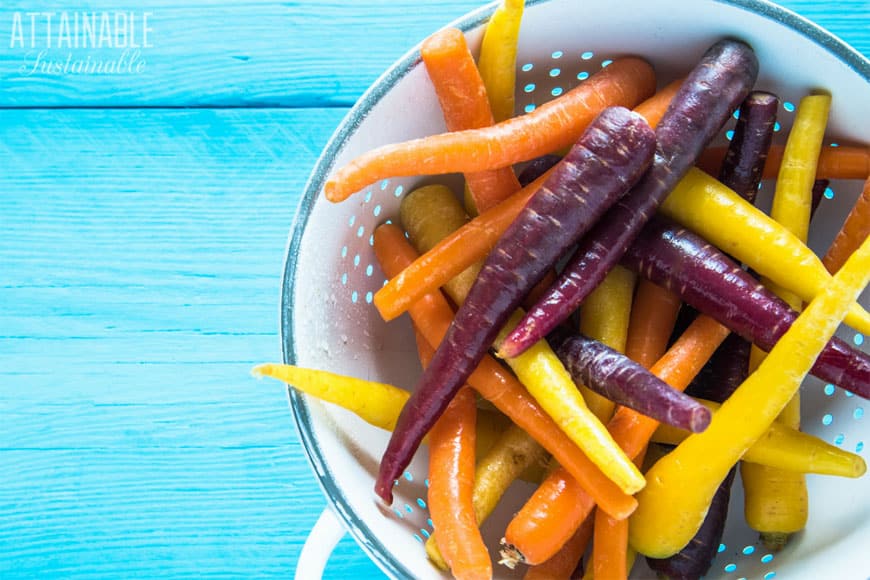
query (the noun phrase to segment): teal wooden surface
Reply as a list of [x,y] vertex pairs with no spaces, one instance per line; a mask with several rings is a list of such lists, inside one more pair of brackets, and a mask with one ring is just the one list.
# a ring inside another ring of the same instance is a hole
[[[10,45],[15,12],[105,10],[116,5],[106,0],[87,3],[13,0],[0,6],[0,306],[0,578],[237,577],[291,576],[303,541],[325,503],[301,450],[281,387],[249,378],[249,368],[257,362],[279,359],[278,298],[284,247],[301,189],[319,151],[356,97],[385,67],[428,33],[478,5],[472,1],[368,3],[345,0],[285,2],[141,1],[134,10],[152,12],[153,39],[144,73],[123,75],[22,75],[26,50]],[[862,0],[837,3],[792,0],[784,4],[834,31],[866,55],[870,53],[869,4]],[[329,564],[327,578],[376,577],[380,574],[350,539],[344,539]]]

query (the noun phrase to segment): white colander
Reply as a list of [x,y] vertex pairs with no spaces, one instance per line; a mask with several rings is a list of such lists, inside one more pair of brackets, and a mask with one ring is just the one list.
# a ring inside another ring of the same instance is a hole
[[[405,56],[376,82],[344,120],[319,159],[308,184],[289,243],[282,295],[282,330],[285,361],[412,388],[420,371],[408,317],[384,324],[370,301],[385,281],[371,250],[373,228],[396,215],[401,195],[427,180],[393,179],[375,184],[337,205],[322,198],[321,185],[333,169],[375,146],[445,131],[442,115],[417,50]],[[687,72],[710,44],[727,35],[747,40],[756,50],[761,66],[757,87],[775,92],[781,97],[779,142],[791,124],[795,104],[811,89],[825,88],[834,95],[828,135],[839,143],[861,143],[870,139],[870,62],[840,41],[809,22],[777,6],[757,0],[685,0],[582,2],[575,0],[529,1],[524,15],[518,56],[517,113],[527,112],[573,86],[619,54],[640,54],[656,66],[661,85]],[[389,436],[345,411],[290,391],[290,402],[300,436],[330,507],[320,519],[300,558],[297,577],[318,577],[335,542],[347,529],[378,566],[391,577],[439,578],[443,575],[427,562],[422,543],[433,530],[426,509],[427,452],[422,448],[397,487],[392,509],[379,508],[371,490]],[[708,578],[851,578],[864,580],[870,577],[870,500],[867,477],[856,480],[808,475],[811,502],[808,527],[779,554],[769,554],[743,522],[740,483],[735,484],[727,530]],[[810,378],[804,386],[804,429],[843,448],[864,454],[864,442],[870,435],[870,417],[864,417],[867,402]],[[826,249],[861,188],[856,182],[833,182],[814,220],[810,243],[818,252]],[[493,555],[508,518],[530,490],[517,483],[504,503],[483,527]],[[486,6],[452,24],[465,31],[472,50],[479,45],[484,24],[495,6]],[[840,337],[865,349],[864,337],[844,327]],[[496,566],[497,576],[514,577],[523,573]],[[633,577],[651,577],[651,572],[640,562]]]

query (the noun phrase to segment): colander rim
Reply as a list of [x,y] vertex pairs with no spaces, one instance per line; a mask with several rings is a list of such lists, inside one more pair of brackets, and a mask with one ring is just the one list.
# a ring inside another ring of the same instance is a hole
[[[346,115],[325,146],[314,167],[305,186],[287,241],[281,291],[279,319],[283,359],[286,364],[293,364],[297,361],[293,337],[293,306],[295,298],[295,277],[300,245],[315,202],[345,142],[357,130],[368,114],[387,93],[420,63],[418,44],[387,69],[364,93]],[[331,474],[324,454],[318,443],[311,421],[310,410],[305,398],[293,389],[288,387],[288,398],[293,418],[307,457],[329,504],[367,555],[389,576],[397,578],[414,578],[413,573],[393,557],[390,550],[380,542],[366,523],[356,514]],[[862,77],[865,81],[870,82],[870,61],[855,49],[829,31],[790,10],[767,0],[709,0],[715,3],[734,6],[773,21],[800,34],[833,55]],[[473,11],[446,25],[456,27],[466,33],[484,24],[500,1],[496,0]],[[526,7],[547,3],[553,0],[527,0]]]

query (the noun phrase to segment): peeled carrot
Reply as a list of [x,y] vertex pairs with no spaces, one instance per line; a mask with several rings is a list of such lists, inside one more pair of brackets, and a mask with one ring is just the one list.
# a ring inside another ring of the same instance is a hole
[[[555,554],[558,550],[589,514],[587,493],[575,483],[563,468],[559,467],[553,470],[510,522],[505,533],[509,559],[533,563],[543,561]],[[651,372],[678,390],[684,390],[730,331],[707,316],[699,316],[665,354],[650,368]],[[621,406],[608,423],[608,429],[629,457],[635,458],[643,451],[658,425],[657,421]]]
[[714,493],[731,468],[745,452],[767,429],[800,386],[818,354],[837,328],[848,309],[870,280],[870,238],[859,248],[771,350],[765,360],[720,408],[706,431],[689,437],[672,452],[660,460],[647,472],[648,484],[639,494],[640,505],[630,524],[630,542],[640,553],[657,558],[668,557],[683,548],[697,531]]
[[[551,168],[508,199],[473,219],[466,225],[445,238],[396,277],[392,279],[374,295],[374,303],[382,317],[389,321],[399,316],[412,304],[422,296],[442,286],[452,278],[488,254],[531,197],[538,191],[552,172]],[[665,89],[638,106],[644,110],[644,116],[652,126],[658,122],[670,103],[671,93]]]
[[[660,212],[695,232],[716,246],[782,287],[791,291],[805,301],[811,300],[831,278],[820,259],[790,232],[715,179],[697,169],[691,169],[660,206]],[[850,310],[844,322],[866,334],[870,334],[870,314],[857,303]]]
[[682,302],[676,295],[646,279],[640,279],[631,311],[625,354],[631,359],[648,368],[665,353]]
[[594,517],[588,516],[573,535],[555,555],[540,564],[530,567],[524,576],[524,580],[571,580],[592,537]]
[[492,564],[477,523],[472,504],[472,493],[475,465],[474,451],[476,406],[474,391],[465,387],[456,395],[430,433],[430,448],[428,501],[430,516],[438,533],[438,546],[455,577],[461,579],[487,579],[492,577]]
[[[445,28],[428,37],[421,45],[421,56],[434,87],[449,131],[458,131],[488,127],[495,124],[483,79],[467,46],[464,34],[456,28]],[[478,212],[484,211],[520,189],[520,184],[510,166],[491,170],[465,173],[466,183]]]
[[[487,356],[467,381],[470,385],[548,450],[595,499],[602,508],[617,517],[626,517],[637,507],[633,497],[625,494],[590,461],[528,394],[521,384],[492,357]],[[416,326],[433,348],[439,344],[446,334],[454,313],[441,293],[431,293],[418,300],[408,311]],[[374,250],[384,272],[389,277],[396,276],[418,256],[399,228],[391,224],[384,224],[374,231]]]
[[518,47],[518,40],[524,7],[524,0],[503,0],[488,21],[481,44],[478,65],[495,122],[501,122],[514,116],[514,110],[516,69],[516,58]]
[[593,572],[595,580],[607,580],[611,579],[618,580],[627,578],[628,573],[627,566],[628,533],[629,527],[629,520],[615,520],[609,517],[606,513],[596,510],[594,518],[593,553],[592,562]]
[[704,54],[683,83],[655,130],[657,143],[655,156],[649,171],[620,201],[609,208],[606,215],[582,238],[576,251],[548,292],[529,310],[524,319],[499,347],[500,354],[513,357],[547,334],[570,315],[616,264],[657,207],[694,163],[698,155],[715,136],[751,89],[758,72],[758,61],[752,49],[740,41],[726,39],[713,44]]
[[[740,461],[796,472],[854,478],[861,477],[866,471],[866,464],[860,456],[828,443],[817,437],[789,427],[777,421],[746,451]],[[689,432],[661,424],[650,439],[654,442],[677,446],[689,436]],[[720,405],[711,401],[698,399],[714,412],[719,409]]]
[[328,200],[338,203],[369,184],[387,177],[426,175],[491,170],[528,160],[573,144],[596,116],[607,107],[617,105],[633,107],[652,94],[655,89],[654,71],[647,62],[639,58],[625,57],[616,60],[573,89],[526,115],[512,118],[487,128],[447,133],[380,147],[363,154],[335,172],[324,186],[324,194]]
[[572,536],[595,507],[595,501],[562,466],[554,469],[536,490],[507,526],[500,551],[502,558],[501,563],[511,568],[520,562],[532,565],[540,564],[553,557]]
[[870,177],[865,182],[862,192],[846,219],[841,229],[837,234],[832,244],[824,256],[822,261],[829,272],[833,273],[837,272],[847,258],[860,244],[863,240],[870,236]]
[[486,256],[532,196],[538,191],[553,170],[552,169],[503,202],[480,215],[461,228],[445,238],[431,250],[422,255],[375,293],[373,301],[382,317],[388,321],[399,316],[424,295],[435,290]]
[[[652,159],[656,136],[642,117],[622,107],[608,107],[592,122],[538,192],[533,196],[490,253],[465,301],[460,307],[430,366],[424,371],[401,415],[381,460],[375,486],[379,495],[385,499],[392,485],[408,465],[422,438],[443,410],[450,399],[486,354],[508,317],[521,303],[528,292],[613,203],[641,178]],[[588,412],[589,421],[577,420],[586,406],[577,404],[567,421],[557,419],[562,427],[573,426],[572,437],[588,455],[591,460],[627,493],[634,493],[644,484],[640,474],[627,458],[621,457],[614,443],[610,445],[617,453],[606,453],[606,432],[599,423],[598,436],[592,436],[597,420]],[[558,417],[553,409],[563,409],[562,405],[548,405],[545,400],[535,395],[552,417]],[[568,392],[578,393],[573,386]]]
[[[851,179],[866,180],[870,175],[870,147],[851,146],[823,147],[818,160],[817,178],[834,179]],[[711,175],[715,175],[725,155],[727,147],[718,146],[706,149],[698,159],[697,167]],[[777,177],[785,146],[773,144],[770,148],[762,175],[762,179],[771,179]]]

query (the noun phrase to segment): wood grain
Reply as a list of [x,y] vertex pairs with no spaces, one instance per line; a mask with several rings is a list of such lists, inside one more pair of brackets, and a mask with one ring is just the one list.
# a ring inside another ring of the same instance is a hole
[[[277,319],[278,287],[286,237],[309,168],[344,111],[336,109],[278,110],[21,111],[3,116],[0,155],[0,196],[0,418],[0,575],[4,577],[84,577],[287,576],[324,501],[296,439],[282,386],[254,380],[247,373],[254,362],[280,359]],[[346,577],[348,569],[376,571],[350,539],[340,547],[336,577]]]
[[[433,31],[485,3],[473,0],[362,2],[355,0],[325,0],[321,2],[299,2],[211,0],[150,0],[138,3],[133,13],[140,17],[147,11],[151,47],[139,49],[143,72],[130,74],[47,74],[34,64],[48,60],[64,64],[69,54],[73,61],[113,61],[125,51],[113,48],[70,49],[56,46],[59,15],[66,11],[72,19],[76,9],[63,3],[11,0],[0,5],[0,107],[136,107],[140,106],[347,107],[393,62]],[[853,43],[864,55],[870,55],[870,41],[865,33],[870,12],[870,4],[864,0],[847,0],[834,5],[816,0],[783,0],[780,4],[812,20]],[[47,47],[46,17],[37,18],[35,47],[31,47],[29,12],[55,11],[53,47]],[[93,13],[118,10],[113,0],[92,0],[84,10]],[[12,37],[15,13],[21,15],[24,26],[24,47]],[[37,60],[42,49],[48,50],[44,58]]]
[[[483,4],[474,0],[359,2],[355,0],[326,0],[322,2],[298,2],[210,0],[178,2],[155,0],[140,2],[135,14],[149,12],[150,48],[138,50],[144,66],[139,74],[44,74],[36,63],[50,60],[64,63],[70,53],[73,60],[117,60],[124,51],[118,48],[78,49],[56,48],[57,40],[48,48],[45,17],[37,18],[36,46],[31,48],[30,19],[22,15],[25,42],[10,47],[15,15],[36,11],[32,0],[13,0],[0,5],[0,106],[32,107],[61,106],[166,106],[347,107],[391,64],[433,30]],[[116,11],[117,3],[110,0],[94,0],[87,5],[88,12]],[[61,12],[75,10],[56,5],[55,28]],[[37,58],[42,49],[47,51],[43,58]]]

